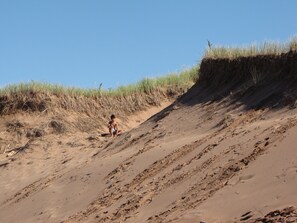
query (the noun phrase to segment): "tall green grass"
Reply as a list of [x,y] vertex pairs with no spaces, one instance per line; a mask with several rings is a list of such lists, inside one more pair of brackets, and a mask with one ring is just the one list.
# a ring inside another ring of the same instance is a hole
[[0,96],[6,95],[17,94],[24,93],[22,94],[27,94],[31,92],[39,92],[60,95],[76,96],[95,97],[112,96],[110,97],[125,96],[130,94],[145,93],[150,93],[156,90],[161,90],[168,91],[176,89],[174,88],[184,89],[189,88],[198,78],[198,66],[194,66],[193,68],[187,69],[175,74],[168,74],[168,75],[156,78],[146,78],[136,83],[118,87],[114,89],[107,90],[100,87],[98,88],[86,88],[66,87],[62,85],[56,84],[42,83],[33,81],[26,83],[22,83],[10,85],[0,89]]
[[225,47],[221,46],[209,47],[209,48],[205,50],[204,57],[202,58],[211,59],[219,59],[223,58],[230,59],[235,59],[241,57],[248,57],[262,55],[279,55],[283,53],[286,53],[290,51],[297,51],[297,36],[291,38],[288,42],[284,43],[274,42],[265,42],[261,44],[254,44],[250,46],[244,47]]
[[180,73],[174,74],[168,74],[168,75],[155,78],[145,78],[135,84],[125,85],[127,86],[121,86],[115,89],[113,89],[109,91],[102,91],[101,94],[106,95],[110,95],[114,96],[121,95],[126,95],[136,93],[150,93],[156,90],[168,90],[183,89],[188,88],[194,84],[198,79],[198,74],[199,70],[198,66],[195,66],[195,67],[181,71]]

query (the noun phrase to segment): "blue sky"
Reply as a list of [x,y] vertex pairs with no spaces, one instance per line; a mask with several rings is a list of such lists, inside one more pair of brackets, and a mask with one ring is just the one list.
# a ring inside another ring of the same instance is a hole
[[297,33],[297,1],[292,0],[190,0],[55,0],[0,0],[0,87],[13,83],[26,82],[33,80],[79,87],[98,87],[101,82],[105,89],[136,82],[145,77],[154,77],[177,71],[195,64],[200,60],[209,40],[216,45],[243,45],[268,40],[285,41]]

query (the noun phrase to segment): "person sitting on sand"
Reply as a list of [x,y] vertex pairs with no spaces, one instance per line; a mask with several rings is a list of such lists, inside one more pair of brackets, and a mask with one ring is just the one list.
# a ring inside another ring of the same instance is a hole
[[122,131],[118,129],[118,126],[116,120],[115,120],[116,118],[114,114],[112,114],[110,118],[111,118],[111,119],[108,124],[109,132],[111,137],[114,137],[122,133]]

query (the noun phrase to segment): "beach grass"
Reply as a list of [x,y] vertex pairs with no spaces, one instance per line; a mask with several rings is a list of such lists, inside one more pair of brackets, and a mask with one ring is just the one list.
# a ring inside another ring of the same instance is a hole
[[180,72],[174,73],[159,77],[153,78],[145,78],[134,84],[125,85],[112,89],[105,89],[101,87],[95,88],[89,88],[67,87],[62,85],[56,84],[44,83],[33,81],[25,83],[21,83],[9,85],[2,88],[0,88],[0,96],[15,94],[21,94],[19,93],[27,94],[31,92],[39,92],[58,95],[78,96],[91,97],[111,97],[126,96],[130,94],[149,93],[153,91],[158,90],[168,91],[173,90],[177,88],[187,89],[195,83],[198,78],[198,73],[199,67],[195,66],[188,69],[183,70]]
[[205,51],[203,58],[206,59],[230,59],[230,60],[242,57],[252,57],[262,55],[278,55],[292,51],[296,52],[297,50],[297,36],[293,37],[288,41],[284,43],[277,42],[273,41],[268,41],[258,44],[252,44],[249,46],[209,46]]

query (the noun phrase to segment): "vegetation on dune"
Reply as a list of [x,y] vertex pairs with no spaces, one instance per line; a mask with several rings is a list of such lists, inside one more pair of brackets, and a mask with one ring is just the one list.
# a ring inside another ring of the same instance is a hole
[[179,73],[156,78],[147,78],[140,81],[138,83],[107,90],[101,88],[93,89],[87,89],[67,87],[59,85],[35,82],[23,83],[14,85],[10,85],[0,89],[0,115],[11,114],[19,110],[28,111],[59,111],[60,109],[81,112],[102,118],[109,117],[110,113],[117,113],[118,110],[121,115],[123,115],[143,109],[149,105],[158,105],[165,98],[173,98],[183,93],[197,81],[198,77],[198,65],[190,69],[184,70]]
[[[99,110],[103,113],[103,117],[108,117],[109,113],[117,110],[124,114],[126,114],[143,109],[149,105],[157,105],[165,98],[173,98],[184,93],[188,89],[198,80],[198,76],[201,81],[206,80],[209,85],[216,86],[223,85],[231,81],[251,80],[256,84],[267,77],[278,76],[284,65],[283,61],[276,58],[285,57],[286,53],[293,52],[287,62],[287,70],[290,74],[295,72],[295,55],[297,51],[297,36],[286,43],[268,42],[258,45],[252,45],[248,47],[212,47],[210,43],[200,64],[177,73],[155,78],[145,78],[137,83],[119,87],[114,89],[105,89],[101,87],[85,89],[81,88],[67,87],[60,85],[35,82],[23,83],[7,86],[0,89],[0,115],[13,113],[18,110],[43,111],[53,110],[57,108],[68,109],[89,114],[97,114]],[[270,61],[271,59],[275,62],[272,65]]]
[[200,65],[199,72],[199,80],[206,83],[215,89],[220,86],[224,87],[233,85],[234,86],[238,86],[243,83],[245,83],[244,89],[247,86],[251,86],[263,84],[276,80],[285,80],[296,81],[297,59],[297,36],[286,43],[283,44],[279,43],[268,42],[258,45],[253,45],[249,47],[241,48],[235,47],[231,48],[227,47],[212,47],[209,44],[209,48],[205,53],[204,57]]
[[291,39],[291,40],[285,43],[273,42],[265,42],[261,44],[254,44],[250,46],[246,47],[233,47],[213,46],[215,47],[210,46],[205,51],[203,58],[206,59],[235,59],[241,57],[250,57],[262,55],[279,55],[283,53],[287,53],[291,51],[296,52],[297,50],[297,36],[292,38]]
[[165,91],[170,94],[181,90],[183,91],[191,86],[197,81],[198,77],[198,66],[181,71],[179,74],[171,74],[163,76],[156,78],[146,78],[138,82],[138,83],[125,86],[121,86],[116,89],[108,91],[103,91],[101,95],[112,96],[118,96],[127,95],[135,93],[144,93],[148,94],[154,91],[159,90]]
[[[73,96],[81,96],[93,98],[104,97],[117,97],[128,96],[132,94],[148,94],[154,91],[161,91],[167,93],[172,93],[189,88],[191,86],[198,80],[200,65],[197,65],[191,68],[186,69],[178,73],[175,73],[155,78],[146,78],[136,83],[123,86],[113,89],[104,89],[100,86],[99,88],[86,88],[66,87],[62,85],[43,83],[32,81],[32,82],[9,85],[3,88],[0,88],[0,97],[1,97],[13,94],[23,94],[35,92],[41,92],[47,94],[54,94],[58,96],[62,95]],[[283,44],[276,42],[265,42],[261,44],[248,46],[249,47],[232,47],[214,46],[213,48],[210,44],[208,49],[206,49],[202,59],[235,59],[241,57],[252,57],[262,55],[279,55],[285,53],[297,51],[297,35],[289,41]]]
[[181,71],[180,73],[175,74],[171,74],[164,76],[156,78],[146,78],[142,80],[137,83],[119,87],[115,89],[111,89],[107,90],[100,87],[96,89],[97,88],[86,88],[66,87],[62,85],[54,84],[43,83],[32,81],[28,83],[22,83],[11,85],[5,87],[0,89],[0,96],[15,94],[25,94],[29,92],[37,92],[48,93],[58,95],[78,96],[91,97],[111,97],[127,96],[131,94],[138,93],[136,94],[143,93],[147,94],[157,90],[166,91],[170,93],[181,89],[185,90],[191,86],[197,81],[198,77],[198,66]]

